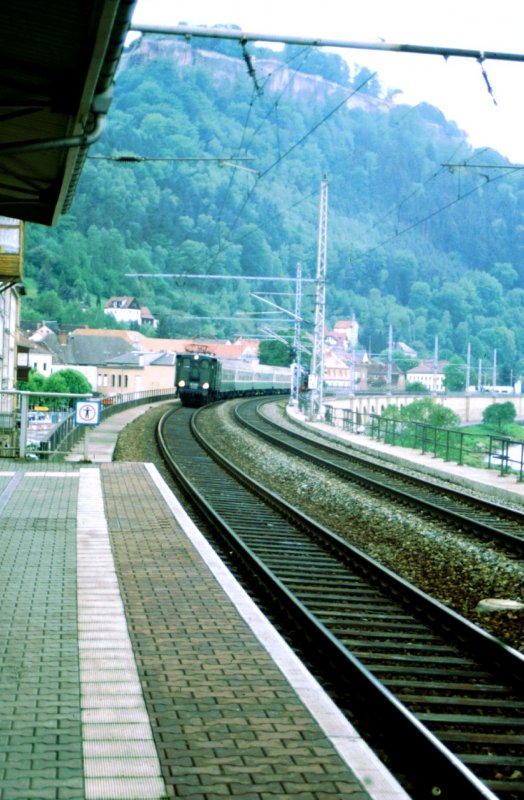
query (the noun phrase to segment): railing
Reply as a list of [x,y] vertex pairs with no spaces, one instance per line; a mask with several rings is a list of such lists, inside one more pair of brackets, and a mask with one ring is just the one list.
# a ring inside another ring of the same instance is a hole
[[420,450],[424,454],[429,454],[460,465],[465,464],[479,468],[497,469],[501,476],[514,473],[519,481],[524,481],[524,442],[500,435],[474,434],[455,428],[441,428],[421,422],[399,420],[374,414],[363,414],[357,411],[326,405],[325,421],[343,430],[368,436],[376,440],[392,445]]
[[[0,457],[8,458],[29,457],[46,460],[69,451],[84,436],[86,426],[75,424],[74,398],[92,398],[92,395],[64,395],[11,391],[0,393]],[[167,400],[176,397],[176,390],[172,388],[126,393],[96,398],[101,401],[101,420],[125,409],[152,401]]]

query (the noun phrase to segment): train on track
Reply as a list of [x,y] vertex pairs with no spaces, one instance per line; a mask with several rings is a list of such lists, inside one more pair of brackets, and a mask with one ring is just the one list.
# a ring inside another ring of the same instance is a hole
[[279,394],[289,394],[291,387],[291,368],[252,364],[239,360],[219,358],[211,353],[179,353],[176,358],[176,372],[175,383],[182,405],[196,407],[218,400],[244,396]]

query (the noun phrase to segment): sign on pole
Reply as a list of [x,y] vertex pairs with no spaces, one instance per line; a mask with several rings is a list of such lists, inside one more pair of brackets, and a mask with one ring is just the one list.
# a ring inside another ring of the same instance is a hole
[[98,425],[100,422],[100,400],[77,400],[75,406],[75,425]]

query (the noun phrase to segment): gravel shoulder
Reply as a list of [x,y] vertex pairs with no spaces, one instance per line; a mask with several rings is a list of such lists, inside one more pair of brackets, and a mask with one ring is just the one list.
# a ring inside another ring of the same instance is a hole
[[[474,609],[484,598],[507,598],[524,601],[524,567],[520,561],[501,554],[484,543],[473,542],[465,533],[378,498],[360,487],[352,486],[337,478],[272,448],[232,423],[227,403],[206,410],[202,416],[206,434],[215,446],[240,467],[278,493],[289,502],[301,506],[307,513],[404,578],[512,646],[524,652],[523,612],[519,611],[480,613]],[[156,424],[167,408],[167,404],[159,408],[150,409],[121,432],[114,455],[116,461],[153,461],[170,486],[172,482],[157,449],[155,439]]]

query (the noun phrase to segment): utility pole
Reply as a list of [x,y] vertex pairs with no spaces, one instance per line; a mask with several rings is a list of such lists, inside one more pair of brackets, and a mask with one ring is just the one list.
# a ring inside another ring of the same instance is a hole
[[298,405],[300,389],[301,357],[301,306],[302,284],[302,265],[298,261],[297,266],[296,281],[294,335],[293,344],[294,358],[291,365],[292,371],[292,387],[290,401],[292,405]]
[[435,394],[437,390],[436,384],[437,386],[437,378],[436,378],[438,370],[439,349],[439,345],[438,334],[435,338],[434,349],[433,369],[433,373],[432,390]]
[[471,345],[468,341],[467,347],[467,351],[466,374],[466,383],[465,388],[466,392],[468,391],[470,384],[471,357]]
[[392,372],[393,350],[393,329],[390,323],[388,331],[388,351],[387,370],[387,374],[386,381],[388,393],[391,393],[392,385]]
[[326,287],[327,249],[327,222],[328,200],[328,182],[325,175],[321,183],[319,226],[317,261],[316,292],[314,328],[314,340],[310,378],[311,398],[311,418],[317,417],[322,414],[324,366],[324,342],[325,320]]
[[497,381],[497,349],[495,348],[493,352],[493,369],[492,388],[494,391]]

